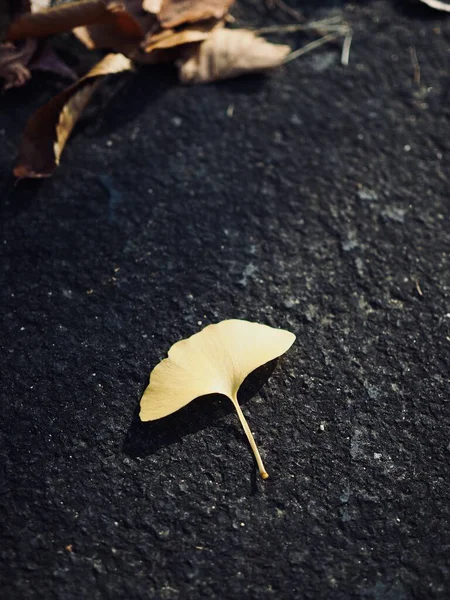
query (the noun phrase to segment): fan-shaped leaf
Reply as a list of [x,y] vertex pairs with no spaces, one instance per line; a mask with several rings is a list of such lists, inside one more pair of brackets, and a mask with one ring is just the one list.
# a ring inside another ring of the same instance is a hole
[[150,382],[142,397],[140,416],[142,421],[156,420],[175,412],[199,396],[216,393],[225,395],[233,402],[253,451],[263,478],[268,476],[261,459],[252,434],[238,403],[237,396],[239,388],[247,376],[257,368],[280,356],[288,350],[295,340],[295,335],[285,330],[274,329],[268,326],[241,320],[228,320],[208,326],[200,332],[187,339],[175,343],[168,352],[168,357],[159,363],[153,370],[150,376]]

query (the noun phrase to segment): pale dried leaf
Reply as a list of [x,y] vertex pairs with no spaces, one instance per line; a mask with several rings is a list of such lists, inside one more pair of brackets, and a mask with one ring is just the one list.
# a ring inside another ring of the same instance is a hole
[[61,155],[68,139],[76,123],[79,119],[82,113],[88,104],[92,96],[100,84],[102,80],[97,77],[92,79],[75,93],[71,97],[62,108],[56,128],[56,139],[53,146],[55,165],[59,165]]
[[142,4],[142,8],[146,11],[153,14],[158,14],[160,11],[162,4],[162,0],[143,0]]
[[30,3],[31,12],[36,13],[34,12],[39,12],[47,9],[51,7],[51,0],[31,0]]
[[263,477],[267,475],[250,431],[238,403],[237,396],[239,388],[247,376],[259,367],[280,356],[288,350],[295,340],[295,335],[287,331],[272,328],[268,326],[241,320],[227,320],[211,325],[189,338],[178,342],[170,348],[167,358],[160,362],[151,372],[149,385],[142,396],[140,416],[142,421],[156,420],[175,412],[196,398],[213,393],[226,395],[233,402],[253,450]]
[[14,168],[14,174],[19,178],[30,177],[37,178],[50,176],[57,167],[61,154],[69,136],[89,100],[103,77],[107,75],[117,73],[131,69],[131,61],[121,54],[109,54],[93,67],[87,74],[74,84],[53,98],[46,104],[36,111],[28,121],[24,134],[19,155],[18,165]]
[[438,0],[419,0],[424,3],[430,7],[441,11],[450,12],[450,3],[445,2]]
[[256,36],[253,32],[243,29],[232,30],[228,29],[221,29],[214,32],[209,38],[187,54],[187,57],[178,61],[180,79],[184,83],[204,83],[238,76],[250,72],[267,70],[281,65],[290,51],[290,47],[286,45],[274,44],[268,42],[264,39]]
[[161,8],[158,18],[163,28],[172,28],[187,22],[195,22],[212,18],[219,20],[223,18],[227,13],[234,0],[163,0]]

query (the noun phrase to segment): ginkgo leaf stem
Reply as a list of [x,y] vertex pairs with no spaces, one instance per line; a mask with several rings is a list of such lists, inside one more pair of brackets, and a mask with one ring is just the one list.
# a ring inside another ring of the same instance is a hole
[[265,468],[258,449],[252,433],[250,429],[246,419],[242,411],[238,402],[236,397],[232,399],[240,421],[245,432],[255,457],[262,479],[267,479],[269,476]]

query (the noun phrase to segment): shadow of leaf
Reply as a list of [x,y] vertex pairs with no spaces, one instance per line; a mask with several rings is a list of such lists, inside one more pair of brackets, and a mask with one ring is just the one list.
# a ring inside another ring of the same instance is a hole
[[[168,446],[179,441],[185,436],[204,429],[212,425],[220,419],[235,411],[232,403],[226,396],[219,394],[210,394],[199,397],[175,413],[156,421],[142,422],[139,417],[139,404],[136,408],[133,419],[123,444],[123,452],[132,458],[143,457],[156,453],[160,448]],[[275,359],[253,371],[245,380],[238,391],[238,401],[243,404],[255,395],[272,374],[279,359]],[[239,427],[237,419],[235,426]]]
[[237,95],[245,95],[245,96],[257,94],[263,89],[266,83],[268,75],[263,73],[256,72],[254,73],[250,73],[229,79],[219,80],[213,83],[217,88],[225,90]]
[[78,127],[78,131],[83,131],[87,137],[102,137],[124,127],[129,123],[135,121],[142,113],[147,105],[156,103],[159,97],[165,95],[170,89],[179,85],[174,69],[167,65],[137,66],[133,73],[126,73],[114,78],[108,85],[101,88],[101,100],[83,119],[83,127]]

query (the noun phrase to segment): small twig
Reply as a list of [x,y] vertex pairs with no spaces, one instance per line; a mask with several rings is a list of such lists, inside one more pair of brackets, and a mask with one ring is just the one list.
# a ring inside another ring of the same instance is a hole
[[279,25],[269,26],[254,30],[252,31],[258,35],[262,35],[274,33],[293,33],[301,31],[313,31],[320,30],[330,32],[335,31],[344,35],[349,32],[349,28],[347,24],[341,22],[339,17],[325,20],[301,24]]
[[306,20],[302,13],[296,10],[284,2],[284,0],[266,0],[266,4],[269,9],[278,8],[283,12],[287,14],[293,18],[297,21],[302,22]]
[[423,293],[418,279],[415,280],[416,289],[419,295],[422,296],[423,296]]
[[345,21],[344,23],[339,15],[331,18],[318,21],[313,21],[308,23],[270,26],[252,30],[257,35],[282,34],[286,34],[304,31],[313,31],[322,37],[299,49],[287,56],[285,62],[288,62],[328,42],[336,42],[340,37],[344,37],[344,41],[342,49],[341,62],[344,66],[348,65],[353,32]]
[[349,62],[350,51],[352,40],[353,34],[350,32],[345,36],[342,48],[341,60],[341,64],[344,66],[348,66]]
[[413,80],[414,84],[418,86],[420,85],[421,77],[420,65],[419,64],[415,46],[412,46],[409,48],[411,60],[413,68]]
[[341,35],[334,33],[332,33],[316,40],[288,54],[284,61],[286,63],[291,61],[319,47],[331,41],[338,39]]

